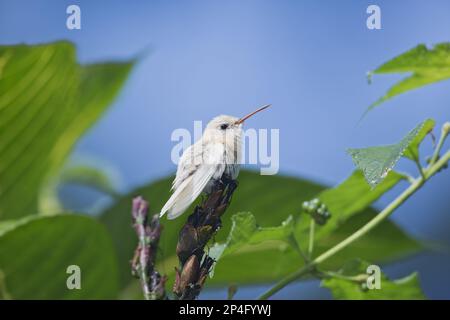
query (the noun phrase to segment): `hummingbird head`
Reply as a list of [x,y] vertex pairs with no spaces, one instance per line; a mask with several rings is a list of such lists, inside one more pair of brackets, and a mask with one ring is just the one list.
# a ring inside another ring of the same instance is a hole
[[216,117],[209,122],[206,128],[205,133],[213,139],[228,139],[233,140],[241,137],[242,133],[242,127],[245,121],[246,120],[255,114],[269,107],[271,105],[266,105],[260,108],[253,112],[241,118],[237,118],[232,116],[225,115],[221,115]]
[[242,123],[237,123],[239,119],[235,117],[226,115],[220,115],[211,120],[208,124],[205,130],[204,134],[204,138],[212,140],[218,142],[226,143],[226,140],[233,141],[238,138],[242,135]]
[[246,120],[255,114],[268,108],[271,105],[269,104],[263,107],[256,110],[239,119],[235,117],[223,115],[218,116],[211,120],[206,127],[207,130],[217,130],[222,132],[230,131],[238,129],[238,130],[242,130],[242,126]]
[[222,134],[228,131],[229,133],[229,131],[242,128],[242,124],[237,124],[239,118],[234,117],[232,116],[224,115],[220,115],[211,120],[208,124],[206,128],[208,130],[217,130],[217,131],[222,133]]

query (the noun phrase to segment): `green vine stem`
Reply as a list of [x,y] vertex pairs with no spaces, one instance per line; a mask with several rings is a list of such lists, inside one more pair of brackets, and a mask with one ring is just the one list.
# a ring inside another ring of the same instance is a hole
[[[430,164],[427,168],[423,170],[423,177],[422,175],[412,181],[409,187],[406,189],[394,200],[370,221],[351,235],[310,262],[300,269],[285,277],[264,293],[257,299],[262,300],[267,299],[279,291],[287,285],[293,282],[315,270],[316,266],[325,261],[355,241],[359,239],[371,230],[377,226],[384,220],[391,215],[393,211],[406,201],[409,197],[422,187],[422,185],[434,175],[438,171],[446,166],[450,159],[450,151],[447,151],[444,155],[437,160],[430,162]],[[443,144],[443,141],[448,133],[448,129],[444,128],[449,125],[446,123],[443,129],[443,138],[442,136],[436,149],[438,153]]]
[[361,283],[367,280],[368,276],[367,274],[361,274],[354,276],[346,276],[339,273],[328,271],[320,271],[319,274],[321,277],[322,278],[335,278],[353,282],[360,283]]
[[294,236],[292,234],[289,239],[288,238],[290,244],[297,252],[306,264],[307,263],[309,262],[309,258],[303,251],[298,244],[298,243]]
[[5,281],[5,277],[4,273],[0,268],[0,300],[12,300],[12,298],[7,289]]
[[310,226],[309,240],[308,253],[308,258],[311,259],[313,254],[314,244],[315,223],[315,220],[313,219],[311,219]]
[[441,135],[437,145],[430,161],[430,165],[434,164],[438,159],[439,157],[440,151],[443,145],[446,138],[450,131],[450,122],[446,122],[443,126],[441,131]]

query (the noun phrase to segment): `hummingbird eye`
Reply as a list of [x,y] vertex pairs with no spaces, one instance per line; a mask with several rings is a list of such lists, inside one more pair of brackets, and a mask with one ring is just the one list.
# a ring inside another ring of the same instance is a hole
[[221,126],[220,124],[220,129],[225,130],[227,129],[229,125],[227,124],[222,124]]

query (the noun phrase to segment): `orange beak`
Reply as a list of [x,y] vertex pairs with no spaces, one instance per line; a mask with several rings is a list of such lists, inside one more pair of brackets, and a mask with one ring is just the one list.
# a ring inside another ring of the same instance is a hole
[[243,123],[243,122],[257,113],[266,109],[271,106],[271,104],[267,104],[269,105],[266,105],[245,116],[240,119],[239,120],[235,122],[235,124],[239,124]]

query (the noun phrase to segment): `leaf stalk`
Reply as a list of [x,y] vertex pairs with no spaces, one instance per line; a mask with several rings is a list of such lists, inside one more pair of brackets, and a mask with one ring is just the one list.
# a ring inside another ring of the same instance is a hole
[[314,243],[315,225],[315,220],[313,219],[311,219],[310,226],[309,241],[308,252],[308,256],[311,260],[312,256],[314,247]]

